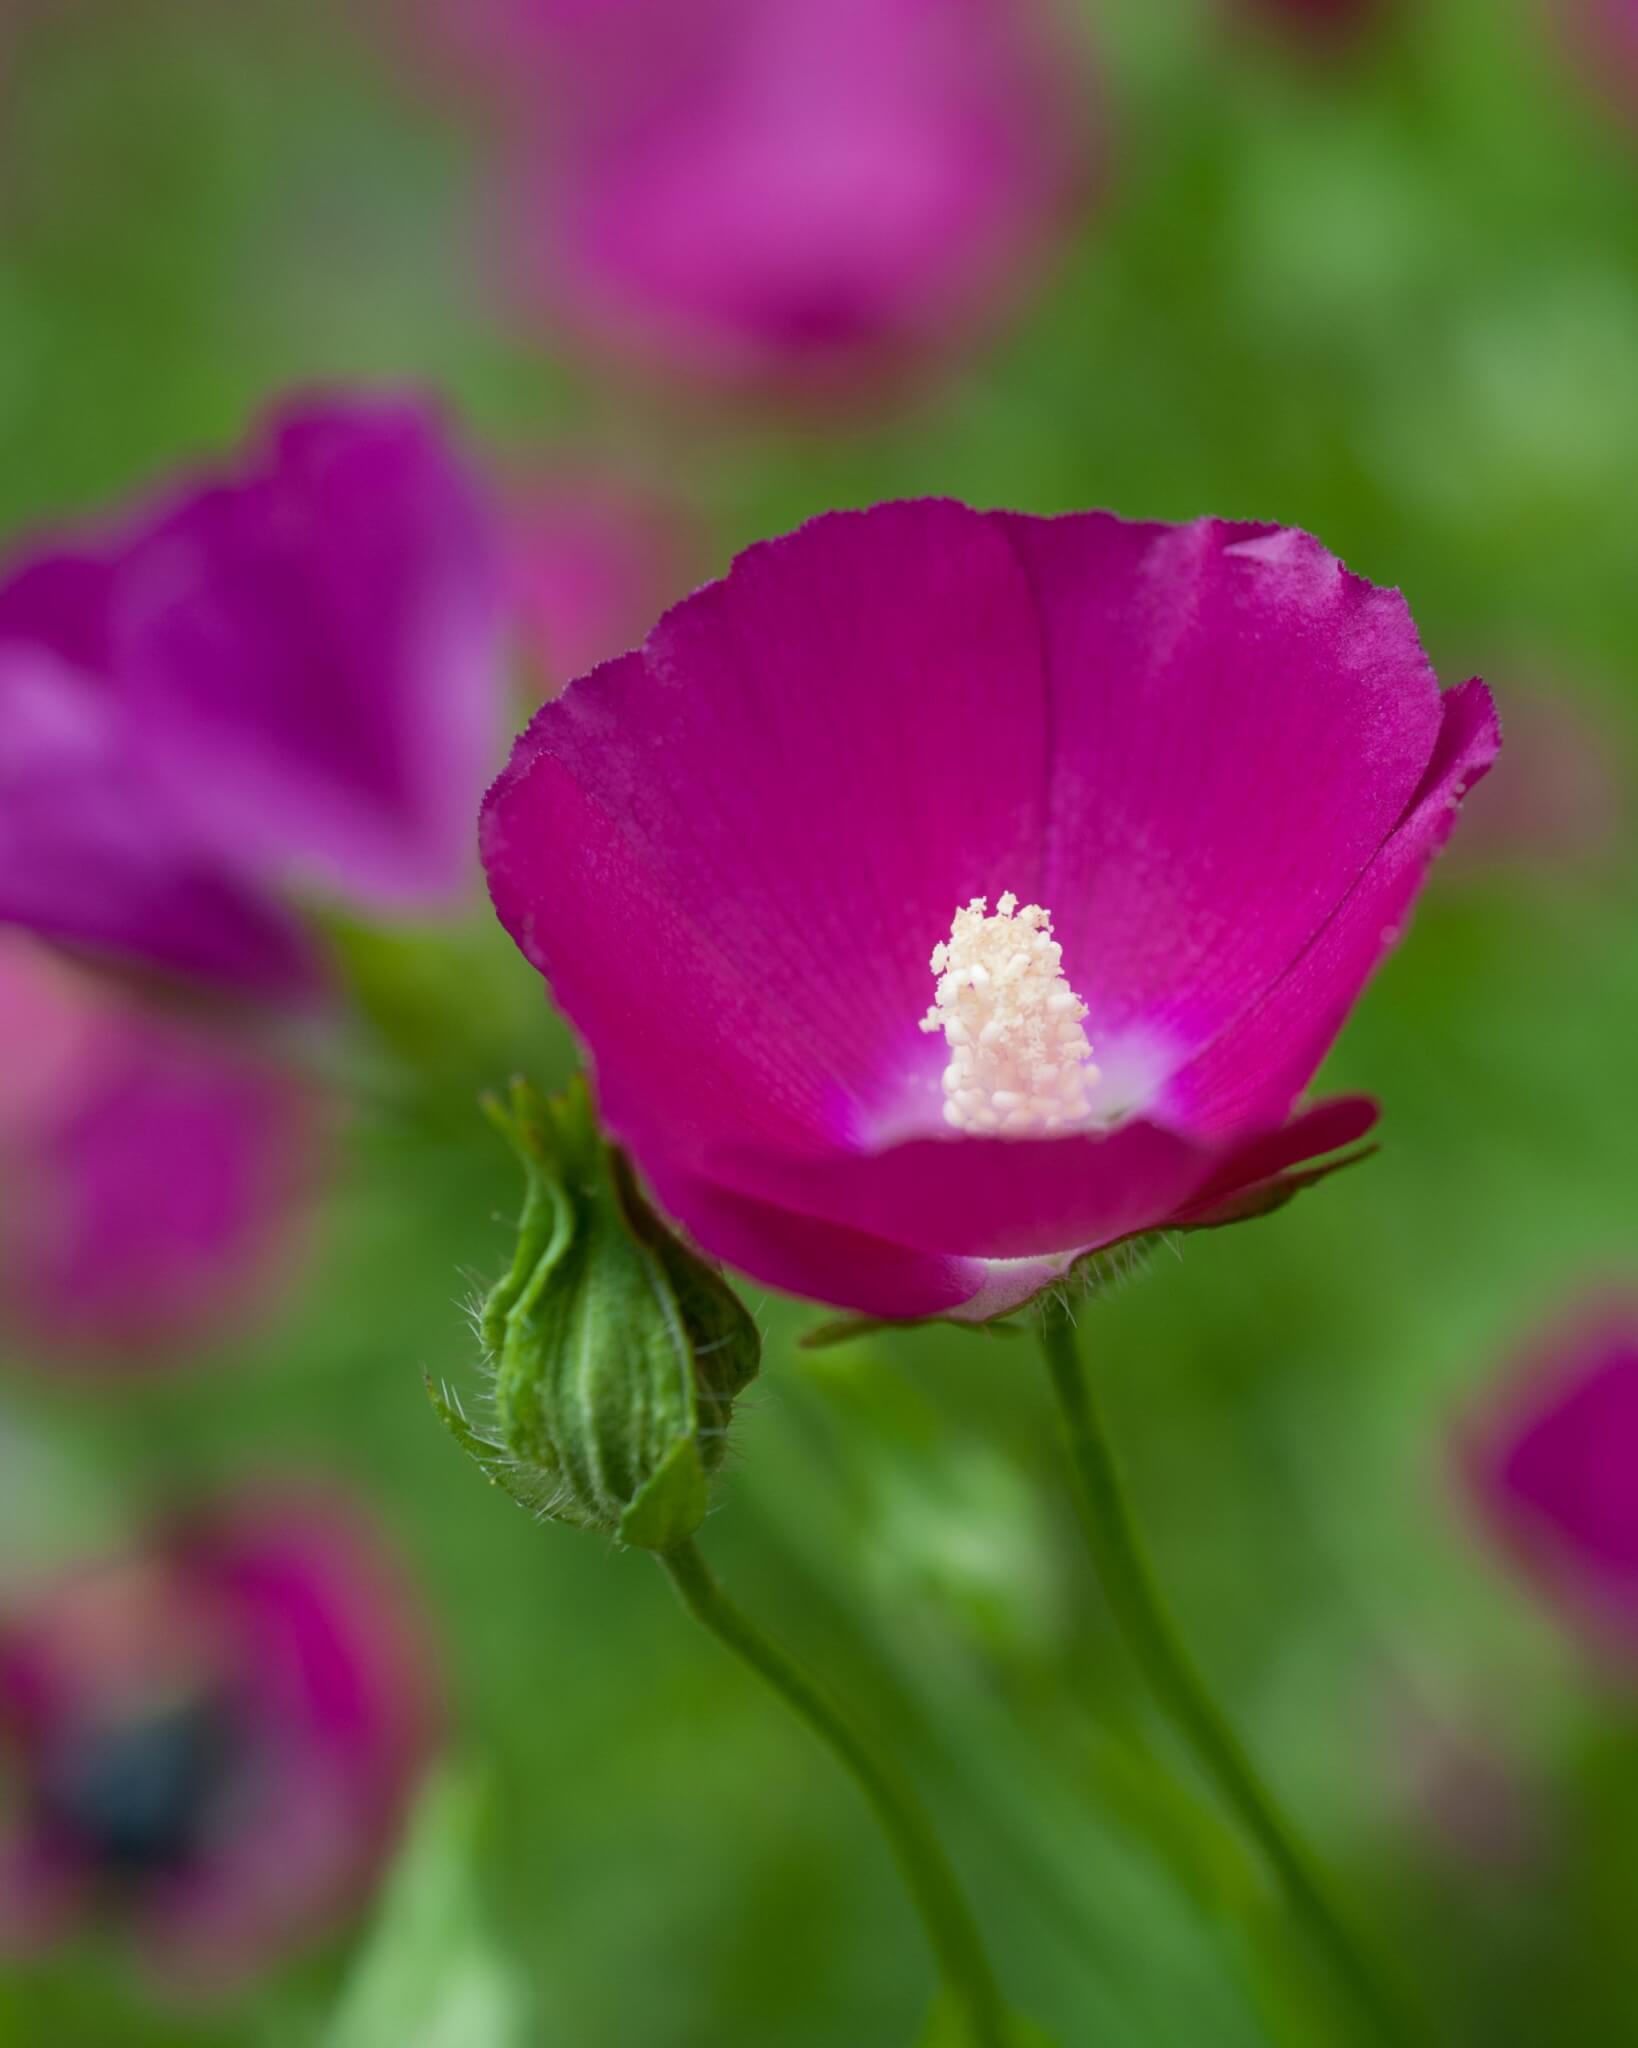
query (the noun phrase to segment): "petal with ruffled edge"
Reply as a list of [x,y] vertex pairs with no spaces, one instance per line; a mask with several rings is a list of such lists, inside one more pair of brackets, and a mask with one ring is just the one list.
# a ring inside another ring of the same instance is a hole
[[1005,514],[1006,529],[1028,567],[1039,609],[1052,695],[1052,777],[1045,903],[1051,908],[1069,982],[1089,1007],[1086,1028],[1100,1064],[1116,1071],[1131,1040],[1137,1060],[1165,1071],[1198,1052],[1288,968],[1363,871],[1415,792],[1440,733],[1440,692],[1402,598],[1353,576],[1320,544],[1300,532],[1206,520],[1174,529],[1089,513],[1050,521]]
[[1484,684],[1474,681],[1443,694],[1443,717],[1434,756],[1404,814],[1354,888],[1283,976],[1166,1088],[1164,1112],[1194,1130],[1217,1134],[1268,1124],[1282,1117],[1323,1058],[1374,969],[1397,939],[1433,857],[1452,832],[1462,795],[1494,762],[1501,742],[1493,704]]

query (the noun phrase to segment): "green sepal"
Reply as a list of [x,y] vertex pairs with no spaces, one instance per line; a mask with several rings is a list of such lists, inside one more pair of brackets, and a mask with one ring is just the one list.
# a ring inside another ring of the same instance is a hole
[[659,1551],[669,1550],[693,1534],[705,1517],[708,1504],[708,1484],[706,1471],[693,1438],[680,1438],[625,1511],[619,1525],[620,1540],[630,1546]]
[[457,1394],[446,1385],[435,1384],[430,1375],[423,1375],[425,1388],[435,1413],[456,1443],[474,1460],[488,1481],[531,1512],[542,1511],[538,1482],[516,1468],[506,1445],[481,1433],[468,1418]]

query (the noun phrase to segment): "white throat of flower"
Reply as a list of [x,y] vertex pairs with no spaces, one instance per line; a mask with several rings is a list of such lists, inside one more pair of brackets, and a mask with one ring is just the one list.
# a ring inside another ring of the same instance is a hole
[[1009,891],[999,898],[994,915],[986,915],[988,899],[980,896],[955,912],[950,937],[933,948],[930,965],[937,979],[934,1002],[919,1024],[922,1032],[942,1032],[951,1054],[943,1075],[944,1118],[955,1130],[975,1134],[1036,1134],[1081,1128],[1095,1119],[1089,1096],[1099,1077],[1082,1023],[1088,1009],[1066,981],[1049,913],[1039,905],[1020,905]]

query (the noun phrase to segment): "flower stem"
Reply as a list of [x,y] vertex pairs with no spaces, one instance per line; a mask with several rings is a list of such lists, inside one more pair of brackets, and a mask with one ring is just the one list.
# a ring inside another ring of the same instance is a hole
[[1375,2037],[1396,2043],[1428,2041],[1428,2028],[1403,2003],[1332,1901],[1320,1868],[1268,1789],[1174,1627],[1137,1533],[1122,1478],[1087,1374],[1080,1365],[1073,1321],[1062,1302],[1051,1302],[1041,1317],[1041,1342],[1076,1477],[1081,1520],[1110,1608],[1159,1705],[1187,1740],[1202,1766],[1278,1875],[1295,1915],[1349,1992]]
[[713,1635],[764,1679],[832,1750],[864,1793],[886,1836],[929,1938],[950,2004],[962,2016],[973,2048],[1006,2048],[1007,2028],[1003,2001],[969,1905],[921,1803],[907,1783],[882,1760],[801,1668],[726,1597],[696,1545],[690,1541],[657,1556],[686,1608]]

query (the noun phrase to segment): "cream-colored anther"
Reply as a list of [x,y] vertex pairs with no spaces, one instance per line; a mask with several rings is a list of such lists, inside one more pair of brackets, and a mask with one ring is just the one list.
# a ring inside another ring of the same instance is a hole
[[954,1129],[973,1134],[1033,1135],[1082,1127],[1094,1119],[1089,1096],[1099,1077],[1082,1023],[1088,1009],[1066,982],[1048,911],[1037,905],[1020,906],[1009,891],[999,898],[994,915],[987,914],[988,898],[976,898],[955,913],[949,939],[934,946],[930,964],[936,979],[934,1001],[919,1025],[924,1032],[943,1032],[951,1056],[943,1074],[944,1118]]

